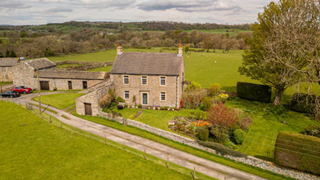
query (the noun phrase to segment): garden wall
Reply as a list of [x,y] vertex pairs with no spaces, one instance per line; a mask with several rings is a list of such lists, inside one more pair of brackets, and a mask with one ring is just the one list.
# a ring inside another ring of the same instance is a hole
[[66,68],[59,68],[59,70],[76,71],[86,71],[91,69],[95,69],[100,67],[111,66],[113,65],[113,62],[92,62],[74,61],[59,61],[61,62],[56,62],[56,65],[73,64],[80,64],[77,66],[69,66]]
[[320,138],[295,133],[285,132],[280,132],[277,139],[276,143],[275,152],[275,163],[279,165],[307,172],[310,172],[314,174],[320,175]]
[[261,102],[270,103],[271,99],[271,89],[269,86],[243,82],[238,82],[237,85],[237,93],[238,97],[249,100],[253,101],[257,101]]

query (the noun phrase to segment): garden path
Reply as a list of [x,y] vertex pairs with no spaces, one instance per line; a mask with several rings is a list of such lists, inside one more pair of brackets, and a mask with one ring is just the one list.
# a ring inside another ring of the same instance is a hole
[[[55,111],[59,113],[56,114],[46,111],[46,113],[58,119],[63,123],[74,127],[91,133],[124,145],[138,150],[167,161],[167,160],[178,165],[188,168],[192,170],[196,169],[196,171],[211,177],[222,180],[228,179],[229,180],[245,179],[256,180],[260,180],[265,179],[258,176],[214,162],[167,146],[144,138],[121,131],[112,128],[79,118],[61,110],[53,107],[48,108]],[[38,94],[28,94],[14,100],[13,101],[18,104],[35,103],[31,99],[38,96]],[[47,92],[45,93],[41,93],[41,95],[56,94],[66,92]],[[13,100],[6,99],[8,102]],[[63,118],[65,117],[69,119]]]

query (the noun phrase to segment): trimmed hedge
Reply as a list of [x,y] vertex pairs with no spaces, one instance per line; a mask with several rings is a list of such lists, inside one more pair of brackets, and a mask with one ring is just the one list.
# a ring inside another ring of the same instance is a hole
[[213,149],[218,153],[220,153],[222,155],[229,155],[237,157],[247,157],[247,155],[224,146],[224,145],[218,143],[212,142],[197,141],[200,145]]
[[271,99],[271,89],[269,86],[243,82],[238,82],[237,85],[237,93],[238,97],[249,100],[253,101],[257,101],[261,102],[270,103]]
[[278,135],[275,148],[275,163],[279,165],[315,174],[320,175],[320,138],[309,136],[304,135],[296,133],[284,132],[280,132]]
[[209,137],[209,131],[208,127],[204,126],[203,127],[199,127],[198,130],[199,139],[203,141],[208,141]]
[[316,99],[320,100],[319,98],[318,98],[314,95],[310,95],[302,93],[296,93],[292,96],[291,105],[291,109],[294,111],[305,113],[313,113],[315,106]]

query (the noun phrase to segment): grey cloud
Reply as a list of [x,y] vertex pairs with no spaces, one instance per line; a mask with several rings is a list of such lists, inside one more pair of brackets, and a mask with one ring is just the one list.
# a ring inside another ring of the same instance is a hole
[[1,0],[0,9],[12,9],[10,10],[19,9],[25,9],[30,8],[33,6],[24,3],[20,1],[14,0]]
[[53,12],[51,13],[62,12],[72,12],[73,10],[73,9],[65,7],[57,7],[49,9],[48,8],[47,12]]
[[177,1],[173,2],[173,1],[166,0],[164,1],[149,1],[138,4],[137,7],[142,10],[149,11],[155,11],[153,10],[160,11],[172,9],[175,9],[179,11],[188,12],[198,12],[217,11],[234,10],[239,11],[242,9],[238,6],[236,6],[227,1],[221,2],[217,0],[203,0],[195,1],[191,0],[181,1]]
[[86,7],[86,8],[97,9],[106,9],[110,8],[119,9],[124,9],[130,7],[134,2],[135,4],[135,0],[116,0],[118,1],[112,0],[82,0],[82,3],[79,5],[82,5]]

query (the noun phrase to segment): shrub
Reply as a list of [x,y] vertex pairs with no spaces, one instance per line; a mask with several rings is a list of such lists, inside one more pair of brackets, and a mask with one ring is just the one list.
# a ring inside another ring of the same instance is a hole
[[315,174],[320,175],[320,163],[319,159],[320,155],[320,139],[316,137],[308,136],[296,133],[284,132],[280,132],[277,137],[275,149],[275,163],[279,165],[303,171],[309,172]]
[[219,97],[220,101],[224,102],[230,97],[226,94],[222,93],[220,95],[219,93]]
[[210,96],[214,96],[216,94],[220,91],[220,87],[218,83],[213,83],[215,84],[210,85],[208,89],[209,94]]
[[315,136],[320,138],[320,125],[310,125],[305,128],[305,133],[308,135]]
[[141,110],[142,106],[141,103],[140,105],[139,103],[138,108],[140,108]]
[[200,83],[192,81],[191,84],[190,84],[186,87],[185,92],[189,92],[201,90],[201,88],[202,88]]
[[57,87],[55,87],[54,86],[53,91],[57,91]]
[[125,102],[125,100],[123,98],[118,96],[116,99],[116,100],[118,103],[121,102]]
[[245,135],[245,132],[244,131],[240,129],[236,129],[234,132],[234,139],[236,144],[241,145],[243,143]]
[[271,89],[269,86],[265,85],[261,85],[243,82],[238,82],[237,85],[237,93],[238,97],[249,100],[253,101],[257,101],[261,102],[270,103],[271,97]]
[[200,100],[207,96],[207,92],[204,90],[197,90],[199,91],[188,92],[184,92],[183,95],[183,107],[186,108],[191,109],[195,109],[199,106],[200,102]]
[[306,113],[314,113],[316,109],[316,104],[319,103],[320,99],[320,98],[315,96],[316,95],[310,95],[302,93],[296,93],[292,96],[291,105],[291,109],[294,111]]
[[248,131],[249,126],[252,124],[252,118],[250,117],[245,117],[247,118],[243,118],[240,122],[239,125],[240,123],[240,128],[244,131]]
[[108,93],[109,94],[112,101],[116,99],[115,89],[110,89]]
[[201,126],[203,127],[199,127],[198,130],[198,135],[200,140],[204,141],[208,141],[209,135],[209,131],[207,126]]
[[229,140],[229,137],[230,129],[225,128],[220,126],[216,126],[212,127],[210,132],[212,133],[210,134],[213,134],[218,142],[223,144],[224,143]]
[[201,110],[205,111],[209,109],[213,106],[213,101],[211,97],[206,97],[202,99]]
[[248,156],[244,154],[239,152],[226,147],[223,145],[218,143],[212,142],[210,142],[198,141],[199,144],[215,150],[218,153],[222,155],[229,155],[237,157],[246,157]]
[[105,108],[110,106],[112,99],[110,94],[108,94],[103,97],[99,99],[99,105],[101,108]]
[[226,107],[223,103],[218,103],[220,104],[216,105],[208,110],[207,114],[208,120],[211,123],[215,126],[222,126],[226,128],[230,128],[234,126],[237,122],[238,121],[238,117],[235,112],[234,109],[230,109]]

